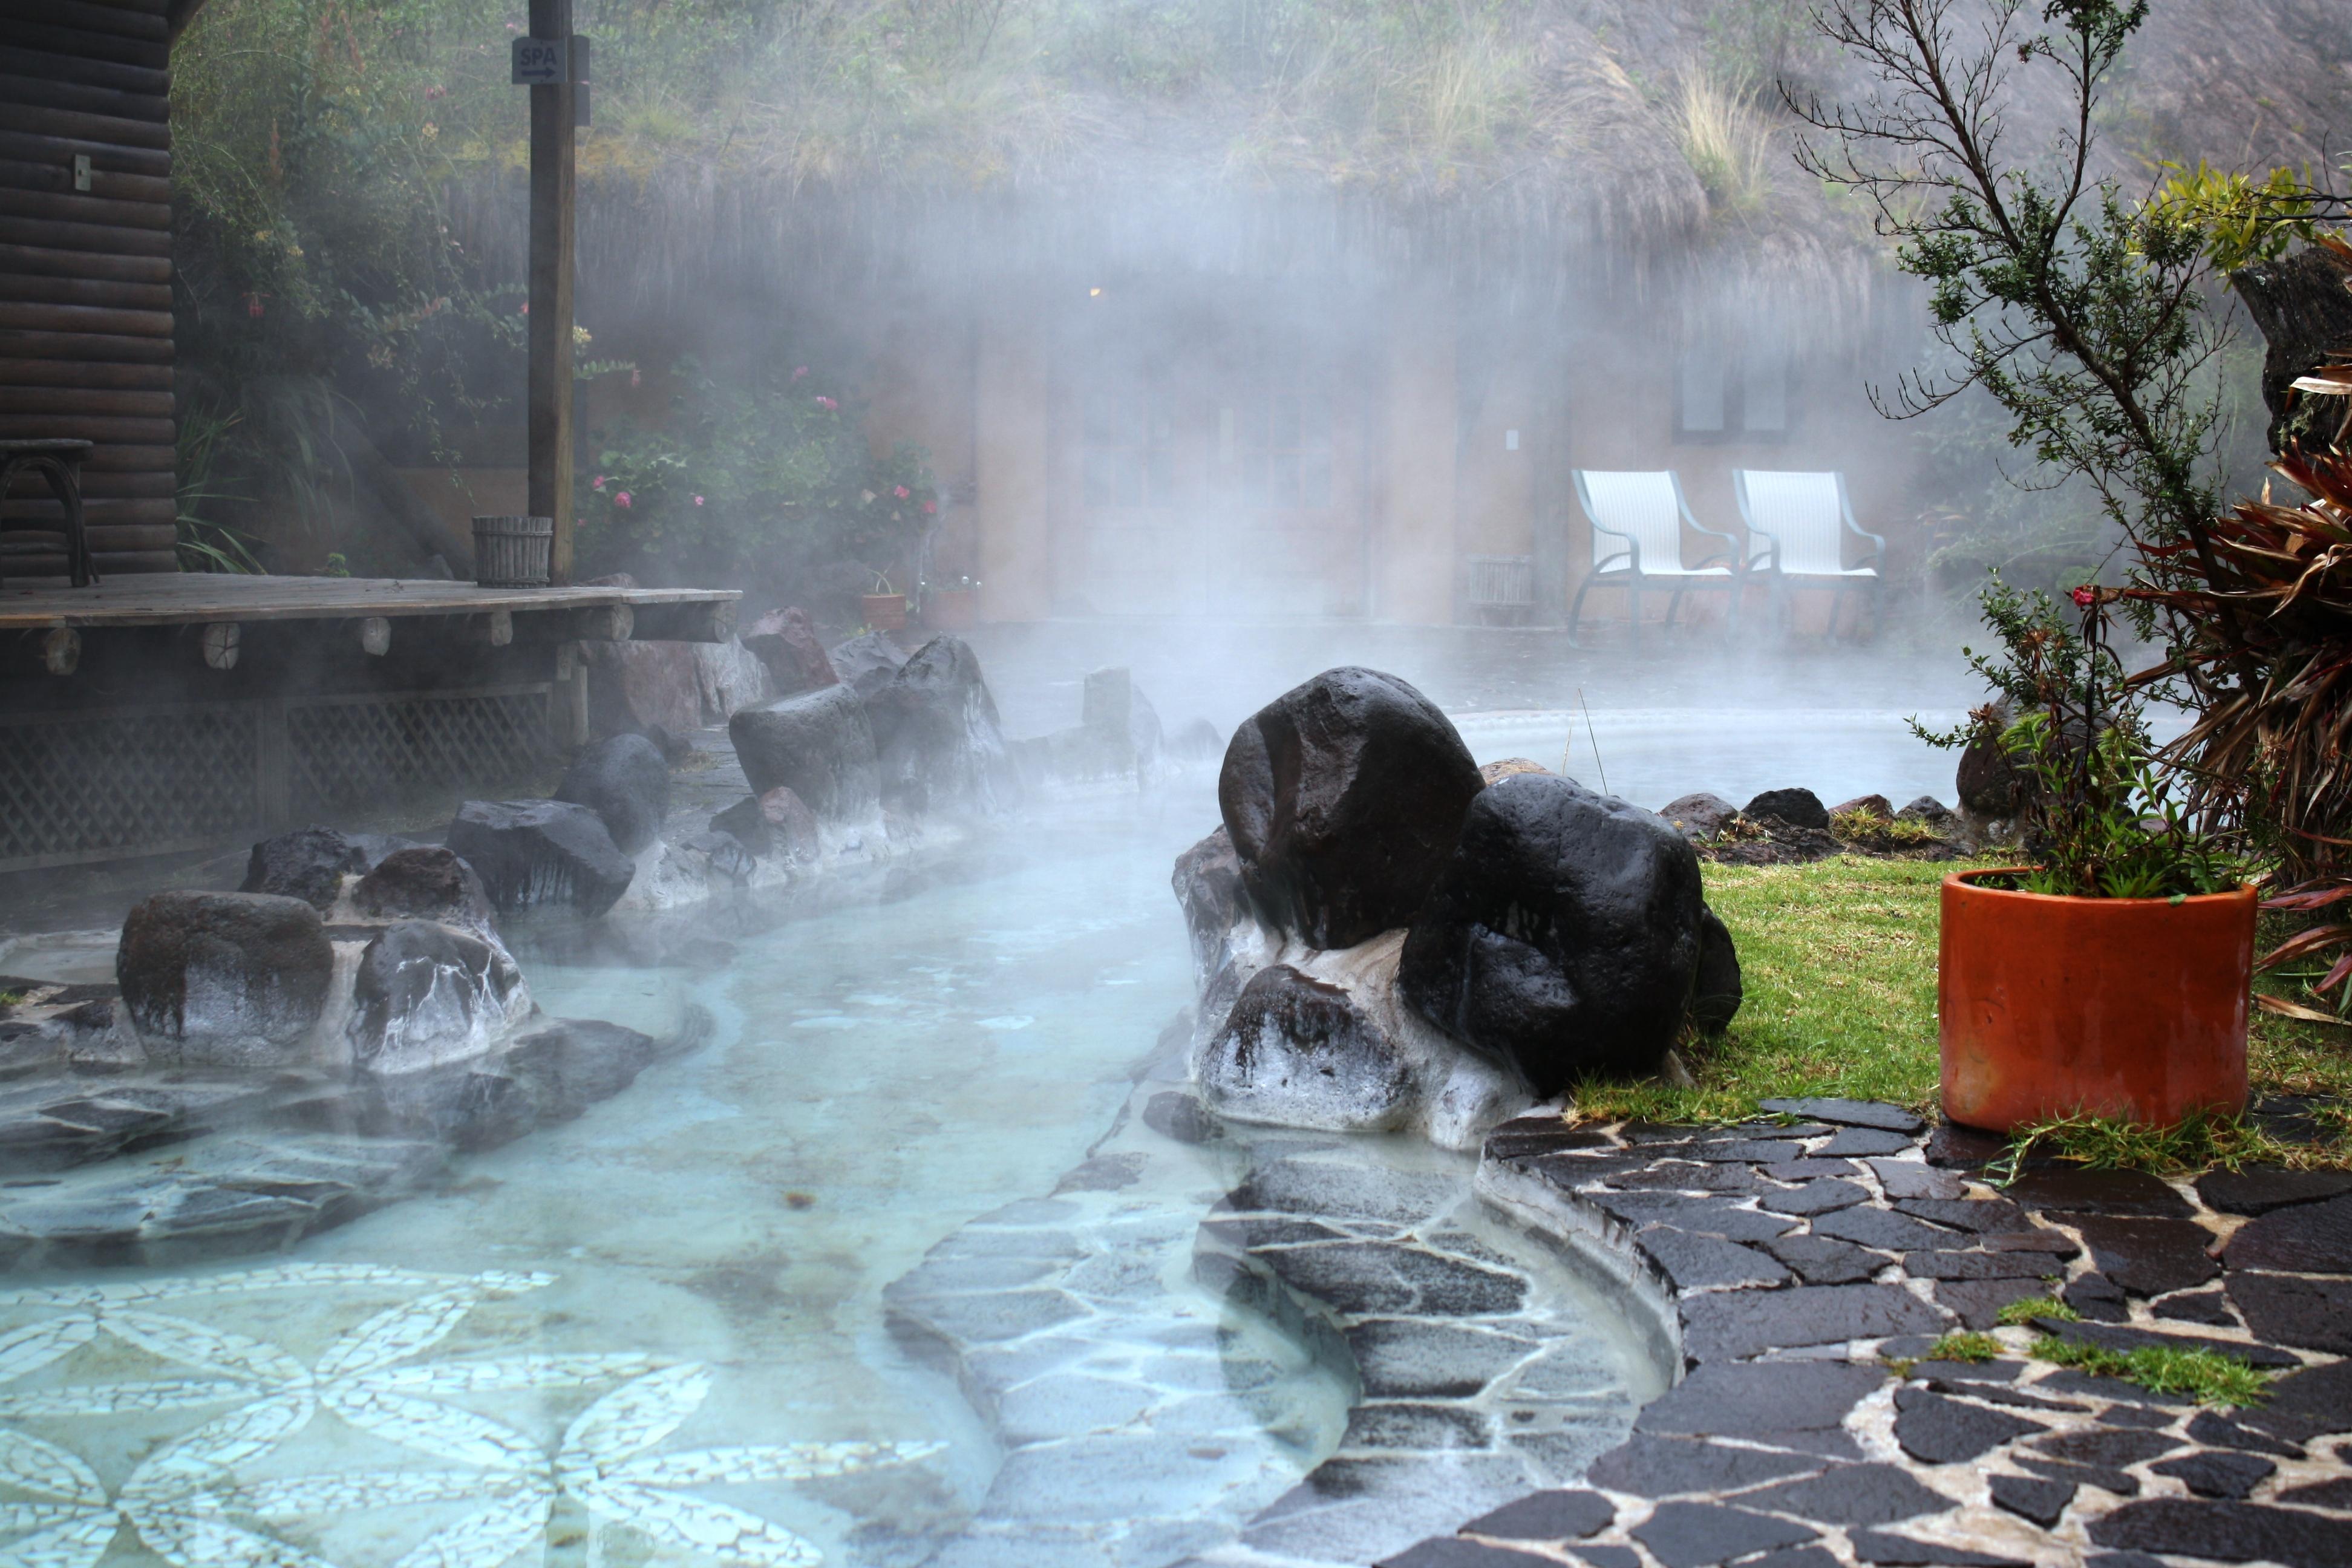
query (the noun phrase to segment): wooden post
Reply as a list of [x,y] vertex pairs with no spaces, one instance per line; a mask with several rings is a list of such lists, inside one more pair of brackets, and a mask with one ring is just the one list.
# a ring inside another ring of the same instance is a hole
[[[553,519],[550,582],[560,586],[572,582],[573,538],[572,480],[574,89],[569,81],[530,87],[529,267],[528,512]],[[530,37],[569,41],[572,32],[572,0],[529,0]]]

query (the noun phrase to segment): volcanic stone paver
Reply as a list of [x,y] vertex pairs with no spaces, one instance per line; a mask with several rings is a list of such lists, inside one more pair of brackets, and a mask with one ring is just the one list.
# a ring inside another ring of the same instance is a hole
[[[1642,1411],[1627,1441],[1593,1461],[1583,1486],[1491,1510],[1382,1562],[1385,1568],[1522,1568],[1533,1562],[1608,1568],[1843,1568],[1849,1563],[2154,1568],[2193,1562],[2268,1562],[2292,1568],[2352,1568],[2352,1174],[2253,1170],[2184,1181],[2047,1163],[1996,1190],[1976,1170],[2002,1145],[1962,1129],[1928,1128],[1899,1108],[1830,1099],[1766,1102],[1804,1126],[1570,1128],[1554,1117],[1523,1117],[1492,1134],[1480,1173],[1481,1192],[1515,1215],[1627,1256],[1679,1325],[1683,1381]],[[2117,1351],[2150,1344],[2223,1351],[2271,1372],[2270,1397],[2248,1409],[2220,1409],[2029,1358],[2042,1333]],[[1994,1332],[2007,1354],[1981,1364],[1923,1359],[1937,1337],[1962,1328]],[[2087,1321],[1996,1326],[2008,1302],[2060,1295]]]

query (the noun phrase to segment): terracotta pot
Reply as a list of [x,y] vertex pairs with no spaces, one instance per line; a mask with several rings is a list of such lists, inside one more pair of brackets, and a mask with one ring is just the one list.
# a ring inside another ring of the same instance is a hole
[[2181,899],[2088,899],[2007,890],[1978,885],[1999,870],[1954,874],[1942,882],[1938,993],[1943,1106],[1951,1121],[1998,1131],[2080,1111],[2150,1125],[2171,1125],[2199,1109],[2234,1115],[2245,1105],[2247,1026],[2258,895],[2251,889]]
[[939,631],[960,631],[969,629],[977,624],[977,594],[974,589],[937,589],[925,598],[922,614],[927,626]]
[[907,597],[900,594],[862,595],[862,612],[866,625],[876,631],[892,631],[904,629],[907,625]]

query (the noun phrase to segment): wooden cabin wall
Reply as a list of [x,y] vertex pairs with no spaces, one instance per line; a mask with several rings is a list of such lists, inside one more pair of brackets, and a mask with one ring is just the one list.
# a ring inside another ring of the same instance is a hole
[[[0,0],[0,438],[82,437],[98,443],[82,464],[86,520],[100,574],[176,571],[168,0]],[[16,542],[56,542],[59,507],[37,480],[20,479],[0,512],[0,531]],[[4,567],[10,577],[64,572],[62,548],[53,560],[11,555]],[[89,190],[75,190],[75,155],[90,158]]]

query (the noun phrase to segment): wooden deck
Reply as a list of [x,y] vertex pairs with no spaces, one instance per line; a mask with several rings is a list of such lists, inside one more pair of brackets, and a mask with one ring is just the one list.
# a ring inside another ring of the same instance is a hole
[[448,581],[188,574],[119,575],[86,588],[0,586],[0,631],[170,626],[533,613],[696,605],[731,605],[741,597],[738,590],[593,586],[488,588]]

